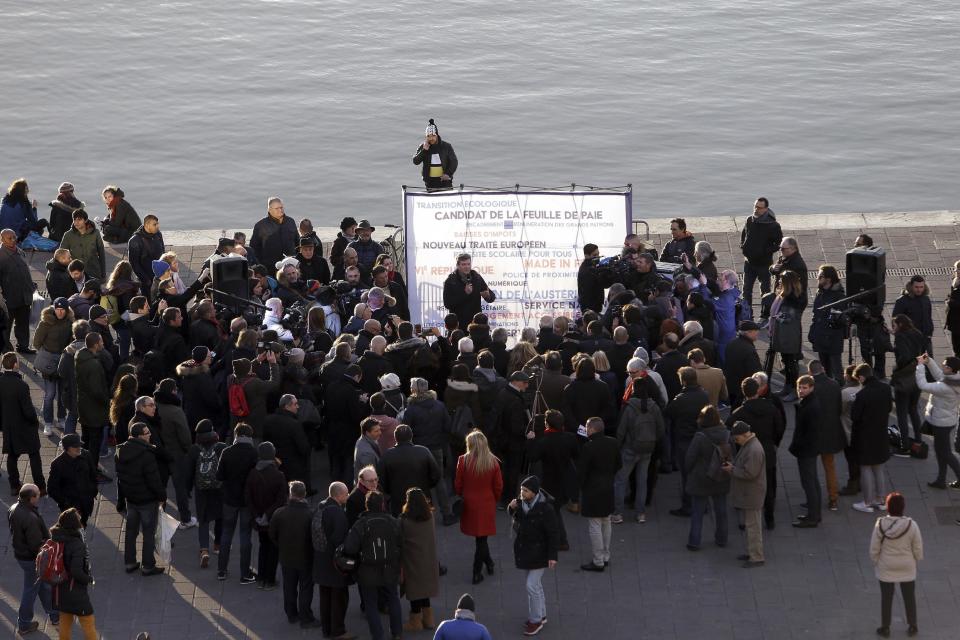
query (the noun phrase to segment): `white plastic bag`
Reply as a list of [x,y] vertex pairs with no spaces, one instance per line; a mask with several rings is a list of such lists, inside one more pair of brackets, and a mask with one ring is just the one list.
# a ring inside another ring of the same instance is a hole
[[179,521],[165,512],[162,507],[159,507],[158,521],[156,533],[156,553],[165,565],[169,565],[171,561],[172,547],[172,538],[177,531],[179,526]]

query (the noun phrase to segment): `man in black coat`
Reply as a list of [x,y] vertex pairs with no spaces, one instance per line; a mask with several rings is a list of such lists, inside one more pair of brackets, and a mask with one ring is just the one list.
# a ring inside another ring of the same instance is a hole
[[740,386],[740,392],[744,400],[731,414],[726,422],[728,428],[738,421],[747,423],[764,449],[766,468],[766,491],[763,508],[766,528],[772,530],[775,526],[775,508],[777,472],[777,451],[785,432],[786,425],[782,414],[770,399],[759,396],[760,385],[754,378],[748,377],[743,380]]
[[36,630],[40,622],[33,620],[33,608],[36,599],[39,595],[43,607],[53,625],[59,624],[59,613],[53,605],[50,585],[37,579],[36,566],[36,558],[43,543],[50,538],[50,533],[39,511],[38,506],[41,496],[40,489],[34,484],[25,484],[18,493],[18,500],[9,510],[7,516],[10,531],[13,554],[24,575],[23,586],[17,620],[17,635],[26,635]]
[[[130,438],[116,448],[115,460],[119,503],[121,496],[126,505],[126,526],[124,555],[125,571],[130,574],[139,568],[144,577],[164,573],[164,568],[157,567],[154,552],[158,513],[158,506],[165,502],[166,494],[158,465],[156,447],[150,444],[151,430],[145,423],[135,423],[130,429]],[[136,541],[142,529],[142,563],[136,563]]]
[[911,319],[915,327],[926,339],[926,353],[932,356],[932,337],[934,326],[929,289],[923,277],[915,274],[906,284],[900,297],[896,300],[891,317],[901,314],[905,315]]
[[610,517],[615,508],[614,493],[614,481],[617,473],[622,465],[619,444],[615,437],[604,436],[604,422],[599,418],[589,418],[586,424],[588,439],[584,445],[577,462],[578,481],[581,495],[580,508],[581,515],[589,519],[589,534],[593,556],[592,562],[581,565],[581,569],[588,571],[602,572],[610,560],[610,542],[612,534],[612,527]]
[[683,218],[675,218],[670,221],[670,228],[672,239],[665,244],[660,256],[660,261],[682,264],[684,253],[693,262],[695,261],[694,256],[694,249],[696,242],[692,233],[687,230],[686,223]]
[[157,216],[149,214],[143,218],[143,223],[133,234],[128,241],[128,259],[141,286],[141,291],[144,296],[148,296],[154,277],[152,266],[153,260],[159,260],[165,251],[163,236],[159,229],[159,224]]
[[502,495],[502,503],[506,504],[517,492],[523,469],[526,440],[533,437],[533,430],[528,431],[530,419],[525,397],[529,382],[527,375],[519,371],[511,374],[508,384],[498,394],[491,412],[488,428],[492,436],[493,446],[503,463],[504,489]]
[[264,440],[272,443],[281,462],[281,470],[289,482],[299,480],[309,487],[311,447],[303,426],[297,415],[299,404],[297,397],[291,394],[285,394],[280,398],[278,411],[267,417],[264,423]]
[[212,300],[203,300],[196,305],[196,319],[191,323],[189,333],[190,347],[203,346],[216,353],[224,353],[224,342],[226,335],[216,318],[216,309]]
[[270,197],[267,204],[269,214],[257,222],[253,229],[250,245],[261,264],[271,273],[276,269],[276,263],[282,260],[284,256],[292,256],[296,254],[299,235],[297,225],[292,218],[285,216],[283,201],[277,197]]
[[472,257],[465,253],[457,256],[456,270],[449,274],[443,285],[443,303],[445,308],[457,315],[460,329],[466,331],[474,315],[481,312],[481,298],[490,304],[495,300],[495,296],[481,275],[472,269]]
[[408,488],[417,487],[428,493],[441,481],[441,471],[432,453],[426,447],[412,444],[413,432],[408,425],[399,425],[395,432],[397,445],[383,453],[380,464],[381,468],[381,485],[383,490],[389,497],[391,511],[395,516],[399,516]]
[[345,373],[331,382],[326,389],[324,410],[327,426],[327,442],[331,478],[347,483],[352,483],[353,467],[353,455],[355,443],[360,436],[360,423],[369,413],[368,395],[360,384],[362,373],[358,365],[352,364],[345,369]]
[[578,301],[581,313],[590,310],[598,313],[602,310],[604,299],[604,288],[596,272],[596,268],[600,254],[597,244],[587,243],[583,248],[584,259],[579,268],[577,277]]
[[681,390],[682,386],[678,376],[679,369],[688,366],[689,362],[685,354],[678,351],[679,339],[675,333],[667,333],[662,340],[666,350],[652,369],[661,376],[669,399],[674,398]]
[[681,508],[670,510],[671,516],[688,517],[691,511],[691,497],[686,491],[687,472],[685,463],[687,451],[698,429],[698,418],[702,409],[709,404],[709,398],[705,390],[699,385],[696,370],[688,366],[683,366],[677,374],[683,387],[668,405],[664,414],[668,425],[671,450],[665,457],[681,468]]
[[80,515],[84,528],[92,512],[98,491],[97,478],[97,464],[90,452],[83,449],[80,436],[74,433],[64,435],[61,441],[63,452],[51,462],[48,483],[48,494],[57,503],[58,509],[62,512],[71,507],[76,508]]
[[382,390],[378,379],[383,375],[395,372],[392,364],[384,355],[387,344],[386,339],[382,336],[375,336],[370,342],[370,347],[362,353],[357,363],[361,370],[362,374],[360,383],[363,390],[369,394],[373,394]]
[[564,551],[570,549],[560,509],[569,502],[577,504],[579,499],[578,492],[573,485],[576,478],[575,462],[580,454],[580,445],[576,435],[565,431],[565,418],[559,410],[548,409],[545,414],[545,428],[543,434],[529,441],[528,454],[530,464],[540,463],[540,471],[537,475],[542,478],[542,488],[553,497],[553,505],[556,511],[559,525],[560,549]]
[[737,408],[742,400],[739,392],[741,384],[745,379],[762,370],[762,364],[755,345],[759,332],[759,326],[751,320],[744,320],[739,323],[737,337],[727,344],[725,351],[724,374],[730,395],[731,407]]
[[270,540],[278,547],[283,577],[283,590],[284,608],[288,621],[292,624],[299,622],[300,627],[305,629],[318,627],[322,624],[315,617],[311,608],[313,589],[312,569],[313,565],[313,550],[311,534],[312,511],[306,497],[307,490],[305,483],[293,480],[289,485],[289,500],[287,505],[276,510],[270,520],[269,531]]
[[33,292],[35,288],[29,267],[25,260],[23,251],[17,246],[17,235],[13,230],[3,229],[0,233],[0,292],[6,305],[6,321],[2,328],[3,332],[3,352],[12,351],[13,347],[10,338],[11,329],[15,326],[14,332],[17,340],[17,351],[26,354],[32,354],[36,351],[30,347],[30,314]]
[[257,578],[250,567],[252,548],[252,517],[251,512],[245,501],[245,491],[247,478],[258,462],[258,455],[253,443],[253,428],[248,424],[241,422],[234,427],[234,442],[221,455],[217,470],[217,479],[222,483],[223,493],[223,522],[217,579],[221,581],[226,580],[228,567],[234,532],[239,529],[241,584],[252,584]]
[[319,589],[320,617],[323,636],[331,638],[346,637],[345,617],[349,599],[348,587],[351,582],[350,578],[337,569],[334,563],[334,555],[336,548],[344,542],[350,527],[344,508],[349,495],[347,486],[340,482],[333,482],[329,487],[329,496],[320,502],[312,517],[311,532],[314,553],[313,578]]
[[761,296],[771,291],[771,281],[769,268],[773,261],[773,255],[777,250],[783,236],[781,228],[769,206],[767,198],[761,197],[755,200],[753,216],[748,217],[741,232],[740,247],[745,260],[744,265],[744,282],[743,297],[746,304],[752,307],[754,282],[760,281]]
[[208,419],[215,425],[219,425],[218,433],[222,441],[226,440],[227,428],[222,401],[222,394],[218,389],[210,370],[212,362],[211,351],[204,346],[196,346],[191,353],[191,359],[177,365],[176,372],[180,378],[183,397],[183,409],[191,429],[195,429],[197,424],[204,419]]
[[163,311],[161,325],[155,339],[154,348],[161,353],[163,359],[164,377],[173,377],[178,364],[190,359],[191,353],[184,339],[181,329],[183,317],[179,307],[169,307]]
[[543,354],[551,350],[555,350],[559,345],[562,339],[554,331],[554,317],[549,315],[543,315],[539,321],[539,331],[537,336],[536,349],[539,354]]
[[828,508],[832,511],[838,510],[839,488],[835,463],[835,455],[843,451],[847,443],[841,419],[842,407],[842,396],[840,384],[825,373],[822,362],[813,359],[808,365],[808,371],[815,381],[816,395],[820,408],[821,420],[819,424],[820,456],[824,471],[828,498]]
[[302,280],[306,281],[311,280],[316,280],[323,285],[329,284],[331,277],[331,272],[328,264],[325,258],[317,250],[316,244],[311,236],[307,236],[300,238],[298,245],[299,250],[295,257],[299,263],[299,267]]
[[158,330],[156,321],[150,319],[150,308],[147,302],[147,298],[143,296],[137,296],[132,299],[125,319],[130,333],[133,352],[141,358],[154,347]]
[[797,394],[800,399],[795,408],[796,412],[795,428],[789,450],[797,459],[801,484],[806,498],[807,513],[796,518],[791,525],[797,528],[817,528],[821,519],[822,495],[818,477],[816,461],[820,451],[820,427],[822,418],[819,401],[815,393],[815,381],[810,375],[803,375],[797,381]]
[[18,495],[21,485],[18,462],[21,455],[28,455],[33,480],[43,494],[47,493],[40,453],[39,420],[34,406],[31,401],[29,388],[19,371],[19,361],[15,353],[6,352],[0,360],[3,369],[0,373],[0,424],[2,424],[3,442],[2,452],[7,455],[7,470],[12,496]]

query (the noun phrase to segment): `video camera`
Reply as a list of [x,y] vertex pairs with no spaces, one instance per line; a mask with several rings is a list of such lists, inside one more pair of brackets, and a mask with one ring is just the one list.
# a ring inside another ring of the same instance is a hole
[[285,309],[280,321],[281,326],[291,332],[295,338],[302,337],[306,332],[306,310],[303,302],[296,302]]

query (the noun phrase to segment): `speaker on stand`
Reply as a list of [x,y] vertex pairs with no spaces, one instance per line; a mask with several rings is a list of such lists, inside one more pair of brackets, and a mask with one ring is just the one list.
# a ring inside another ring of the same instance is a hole
[[885,287],[886,263],[885,250],[881,247],[874,246],[870,247],[858,247],[846,252],[846,294],[849,296],[878,287],[879,289],[854,301],[855,303],[867,305],[875,315],[880,316],[885,300]]
[[213,258],[210,264],[214,300],[215,304],[231,308],[237,315],[241,315],[247,306],[242,302],[250,300],[248,263],[245,257],[232,255]]

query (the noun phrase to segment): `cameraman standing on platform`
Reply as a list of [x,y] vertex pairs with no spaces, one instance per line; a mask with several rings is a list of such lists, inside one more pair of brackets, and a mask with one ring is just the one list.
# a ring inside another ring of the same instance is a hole
[[[453,189],[453,176],[458,166],[458,160],[451,144],[442,140],[433,119],[430,119],[425,131],[425,140],[417,150],[412,160],[415,165],[422,165],[422,178],[428,191],[448,189]],[[466,324],[461,325],[465,330]]]
[[481,298],[491,304],[495,299],[495,294],[490,290],[482,276],[472,269],[472,258],[468,253],[458,254],[456,270],[450,274],[444,282],[443,293],[443,299],[444,307],[457,316],[460,329],[465,330],[472,321],[474,315],[481,312]]

